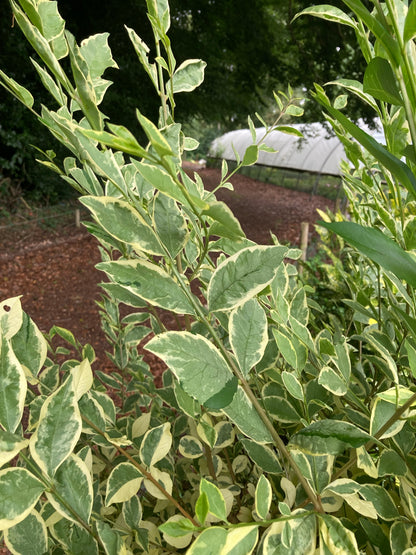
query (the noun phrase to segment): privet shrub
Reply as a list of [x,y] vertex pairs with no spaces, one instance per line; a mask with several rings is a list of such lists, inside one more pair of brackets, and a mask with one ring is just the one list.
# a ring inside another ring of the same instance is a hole
[[[177,65],[169,40],[169,7],[166,0],[148,0],[148,13],[155,37],[154,55],[130,27],[128,35],[162,102],[158,126],[136,111],[149,143],[142,146],[127,129],[107,121],[98,107],[110,83],[102,77],[105,69],[115,65],[104,33],[77,44],[59,15],[56,2],[44,0],[11,1],[16,21],[39,56],[35,66],[54,103],[37,109],[30,92],[2,73],[2,82],[71,152],[60,167],[49,152],[46,163],[81,194],[80,200],[94,218],[87,228],[99,241],[103,261],[97,267],[107,275],[100,307],[104,330],[113,346],[112,359],[120,371],[110,375],[92,371],[95,353],[90,345],[81,346],[68,330],[54,327],[46,338],[23,310],[18,297],[0,303],[0,462],[0,525],[6,545],[14,553],[128,554],[186,552],[190,554],[369,553],[415,553],[416,475],[414,416],[416,364],[415,263],[415,189],[414,165],[416,86],[413,37],[416,33],[416,4],[392,0],[369,11],[359,0],[343,0],[352,15],[326,5],[304,11],[354,28],[369,65],[362,84],[342,79],[336,83],[371,105],[384,123],[387,145],[380,146],[343,116],[344,93],[332,103],[319,85],[314,95],[346,146],[353,166],[344,168],[353,221],[328,221],[324,225],[362,253],[351,257],[351,274],[341,262],[337,270],[350,294],[345,309],[328,316],[298,278],[295,262],[300,251],[280,245],[275,236],[269,246],[249,242],[228,207],[206,191],[198,174],[190,177],[180,169],[184,151],[197,147],[174,120],[175,94],[193,90],[203,79],[204,62],[191,59]],[[162,387],[156,388],[149,368],[137,351],[139,341],[151,338],[145,347],[167,364]],[[67,352],[62,346],[54,352],[49,341],[57,334],[80,354],[58,365],[56,356]],[[290,93],[275,95],[280,114],[301,115]],[[240,165],[254,164],[263,143],[250,145]],[[224,162],[219,187],[230,187],[228,167]],[[174,315],[178,329],[165,330],[165,313]],[[120,316],[120,304],[130,307],[128,316]]]

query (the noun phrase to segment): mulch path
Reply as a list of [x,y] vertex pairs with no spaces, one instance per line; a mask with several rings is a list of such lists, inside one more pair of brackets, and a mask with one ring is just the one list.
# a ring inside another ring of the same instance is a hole
[[[100,297],[99,283],[106,277],[93,267],[101,260],[96,241],[83,227],[76,228],[73,221],[68,222],[53,230],[38,225],[4,228],[0,230],[0,300],[20,295],[23,308],[32,318],[43,332],[47,332],[54,324],[69,329],[82,344],[89,343],[95,348],[97,358],[93,368],[109,371],[114,369],[105,354],[108,344],[101,330],[98,309],[96,302]],[[226,202],[238,218],[248,238],[262,244],[271,244],[270,231],[275,234],[280,242],[299,246],[301,222],[314,223],[319,217],[316,210],[334,209],[334,203],[324,198],[263,183],[241,175],[235,175],[231,179],[235,191],[223,189],[217,193],[217,198]],[[220,177],[219,170],[209,168],[198,171],[207,189],[213,189],[218,184]],[[160,367],[160,363],[146,355],[156,374]],[[309,233],[314,234],[312,224]]]

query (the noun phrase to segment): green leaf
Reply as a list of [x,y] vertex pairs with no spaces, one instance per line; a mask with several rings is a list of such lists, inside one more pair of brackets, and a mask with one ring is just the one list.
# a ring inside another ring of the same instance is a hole
[[378,106],[371,95],[367,94],[363,91],[363,84],[357,80],[347,79],[340,78],[336,80],[328,82],[324,85],[334,85],[338,87],[341,87],[353,93],[358,97],[369,105],[377,112],[379,112]]
[[[161,157],[168,155],[169,156],[173,156],[173,152],[169,144],[157,127],[147,118],[141,114],[142,113],[137,109],[136,114],[137,118],[143,129],[149,141],[155,150],[159,155]],[[136,167],[140,166],[137,163]]]
[[279,474],[283,471],[278,458],[272,449],[266,445],[262,445],[246,438],[242,438],[240,441],[249,456],[262,471],[271,474]]
[[373,460],[373,459],[364,446],[357,448],[356,452],[357,456],[357,464],[358,468],[362,469],[367,475],[373,478],[378,478],[378,471]]
[[170,424],[168,422],[147,431],[143,439],[140,449],[140,456],[143,463],[149,467],[154,465],[166,456],[169,451],[172,444],[172,435],[170,429]]
[[[101,131],[81,128],[79,130],[82,135],[110,147],[110,148],[124,152],[133,156],[148,158],[149,156],[146,150],[142,148],[130,131],[122,126],[108,124],[109,128],[114,132]],[[80,172],[71,172],[72,175],[77,176],[81,176]],[[90,192],[90,187],[86,189]]]
[[259,526],[254,525],[240,528],[234,528],[228,531],[225,545],[222,552],[228,555],[250,555],[253,551],[257,543]]
[[156,195],[154,203],[154,210],[153,217],[156,231],[158,236],[167,249],[172,258],[176,257],[183,247],[187,236],[187,226],[186,221],[176,203],[173,199],[163,194]]
[[[64,34],[65,26],[65,22],[59,13],[57,6],[57,2],[40,2],[37,7],[39,16],[41,20],[41,25],[38,27],[42,34],[49,43],[54,54],[58,60],[68,55],[68,46],[66,42]],[[31,21],[35,23],[35,20]]]
[[172,90],[173,94],[181,92],[191,92],[203,82],[204,78],[204,71],[207,64],[201,60],[195,59],[189,59],[182,63],[175,71],[171,80],[167,81],[166,87],[167,91]]
[[334,6],[325,4],[321,5],[313,6],[309,7],[296,14],[292,21],[303,15],[310,15],[316,17],[321,18],[325,20],[349,26],[355,29],[357,25],[355,21],[341,10]]
[[101,520],[96,520],[96,526],[98,534],[105,551],[105,555],[120,555],[126,552],[126,548],[122,539],[121,535],[112,529],[110,525],[105,522]]
[[103,262],[96,265],[97,269],[104,271],[115,283],[123,287],[127,292],[137,296],[151,303],[152,304],[179,314],[194,314],[194,309],[188,298],[176,281],[174,281],[164,269],[157,265],[141,259],[133,260],[120,260],[112,262]]
[[209,201],[209,207],[202,211],[202,215],[208,216],[214,220],[213,224],[210,227],[210,231],[211,235],[216,235],[220,237],[225,237],[231,239],[238,240],[245,237],[245,235],[237,218],[233,214],[229,207],[224,202],[218,201]]
[[171,546],[177,549],[183,549],[189,545],[193,539],[193,532],[195,528],[189,520],[185,519],[180,515],[174,515],[158,528],[162,531],[164,540]]
[[17,553],[21,555],[43,554],[48,552],[48,540],[47,529],[44,521],[37,511],[33,510],[26,518],[14,526],[6,530],[4,534],[5,542],[8,549],[13,553]]
[[259,443],[269,443],[273,441],[272,437],[259,415],[253,406],[250,400],[240,385],[237,390],[231,403],[222,410],[240,430],[245,435]]
[[[390,403],[394,404],[397,408],[402,406],[412,398],[415,394],[415,392],[403,386],[399,385],[391,388],[387,390],[377,393],[377,397],[382,400]],[[415,400],[409,408],[414,407],[416,403],[416,400]]]
[[224,528],[216,527],[210,527],[203,531],[197,538],[187,551],[187,555],[218,555],[222,550],[226,542],[227,532]]
[[4,336],[0,336],[0,424],[5,430],[13,433],[17,428],[23,415],[27,386],[25,375],[22,367],[11,347],[10,341]]
[[267,318],[265,312],[256,299],[250,299],[243,304],[237,307],[230,315],[229,328],[230,342],[242,373],[246,378],[250,371],[263,357],[268,340]]
[[[372,408],[370,424],[370,432],[373,436],[377,434],[381,428],[385,425],[396,412],[396,406],[390,402],[385,401],[382,399],[377,397]],[[399,433],[407,421],[401,417],[396,420],[378,439],[385,439],[394,436]]]
[[[152,476],[164,489],[166,491],[171,495],[172,495],[173,484],[171,476],[169,473],[162,471],[155,467],[151,467],[150,470]],[[144,479],[144,485],[146,489],[151,495],[157,499],[166,500],[165,493],[160,490],[150,479]]]
[[320,521],[320,533],[324,546],[327,550],[326,553],[348,553],[348,555],[359,555],[359,551],[354,533],[343,525],[339,519],[327,514],[317,514]]
[[143,476],[136,466],[135,466],[129,462],[122,462],[113,469],[108,479],[107,483],[105,501],[105,505],[108,506],[114,503],[118,503],[127,501],[137,494],[143,480]]
[[210,311],[223,311],[238,307],[264,289],[274,278],[278,268],[287,252],[287,248],[282,246],[254,246],[241,250],[221,263],[214,273],[210,281],[207,294]]
[[290,443],[291,447],[312,455],[338,455],[342,453],[347,449],[360,447],[370,440],[371,436],[354,425],[348,422],[327,419],[312,423],[298,432],[291,438]]
[[395,105],[401,106],[403,103],[394,73],[389,63],[385,58],[375,57],[369,62],[364,74],[363,87],[363,92],[371,95],[379,100]]
[[301,416],[294,407],[292,403],[283,397],[275,396],[268,396],[264,398],[264,405],[270,416],[274,419],[278,421],[290,423],[299,423],[301,420]]
[[404,476],[407,471],[407,467],[405,462],[399,454],[395,451],[391,449],[386,449],[382,451],[379,462],[378,470],[378,474],[380,477],[389,475],[396,476]]
[[302,385],[294,373],[283,371],[282,374],[282,379],[285,386],[289,394],[293,397],[299,400],[304,401],[304,395]]
[[7,463],[9,461],[13,459],[22,449],[26,448],[29,442],[28,440],[16,434],[6,431],[0,430],[0,467]]
[[67,31],[65,32],[69,49],[72,70],[76,86],[77,96],[77,101],[80,105],[92,128],[101,131],[103,126],[103,120],[102,115],[99,111],[97,105],[97,100],[88,66],[72,34]]
[[404,24],[403,37],[404,42],[406,43],[412,39],[416,36],[416,5],[410,3]]
[[324,227],[336,233],[366,256],[386,270],[391,272],[397,277],[405,281],[413,287],[416,287],[416,260],[407,252],[403,249],[394,241],[377,229],[363,226],[352,222],[343,221],[345,222],[319,222],[319,225]]
[[233,444],[235,436],[235,431],[231,423],[226,421],[221,421],[215,424],[214,430],[215,428],[217,438],[214,447],[217,449],[221,449],[228,446]]
[[196,502],[195,507],[195,513],[196,517],[200,523],[202,525],[203,525],[205,521],[209,511],[209,507],[208,498],[207,494],[205,492],[201,492]]
[[135,495],[123,503],[122,512],[123,517],[128,527],[134,530],[138,530],[142,517],[142,509],[140,501],[137,495]]
[[37,326],[26,313],[23,313],[22,325],[17,333],[13,337],[11,342],[13,350],[21,365],[33,376],[37,376],[45,361],[47,354],[47,342]]
[[29,444],[31,455],[42,471],[50,477],[54,476],[55,472],[60,465],[72,452],[81,434],[82,424],[75,393],[73,375],[70,375],[61,387],[46,400],[42,407],[38,426],[31,438]]
[[409,523],[398,521],[393,523],[390,529],[390,544],[392,555],[403,555],[406,551],[406,549],[411,547],[411,538],[413,530],[413,526]]
[[188,435],[184,435],[180,440],[178,449],[181,455],[187,458],[194,459],[199,458],[204,455],[204,449],[202,443],[195,437]]
[[259,147],[256,145],[251,145],[249,146],[248,146],[244,154],[242,164],[244,166],[249,166],[254,164],[257,162],[259,153]]
[[[164,170],[157,166],[137,161],[133,159],[132,161],[141,176],[156,189],[173,199],[186,206],[190,206],[187,196],[184,193],[181,186]],[[195,196],[189,195],[195,205],[202,210],[208,208],[208,204]]]
[[296,117],[299,117],[303,115],[304,111],[304,109],[298,106],[292,104],[288,106],[285,113],[288,115]]
[[17,524],[25,519],[33,509],[45,488],[44,484],[36,478],[27,469],[16,467],[0,470],[0,530],[5,530]]
[[272,489],[270,483],[264,475],[262,474],[259,479],[256,487],[255,494],[255,509],[257,514],[262,520],[266,520],[268,512],[269,512],[272,499]]
[[2,85],[21,102],[30,109],[34,103],[34,99],[31,93],[25,88],[18,83],[13,79],[7,76],[4,72],[0,70],[0,78],[3,82]]
[[200,484],[200,494],[205,493],[207,497],[209,508],[209,513],[213,515],[217,518],[223,521],[227,522],[227,514],[225,501],[223,496],[221,492],[216,485],[202,478]]
[[108,282],[104,282],[99,284],[99,285],[110,297],[118,302],[137,308],[143,308],[147,306],[146,301],[136,295],[131,291],[126,288],[115,283]]
[[110,67],[117,68],[119,67],[112,57],[111,49],[108,44],[109,33],[100,33],[89,37],[81,42],[80,49],[80,53],[87,64],[92,80],[100,78],[106,69]]
[[[286,522],[287,523],[277,521],[270,526],[267,531],[262,542],[264,555],[284,555],[288,554],[293,555],[299,553],[311,555],[315,553],[317,532],[316,519],[315,515],[302,516],[302,510],[296,510],[297,519]],[[335,551],[330,553],[336,553]]]
[[194,530],[195,530],[195,526],[188,520],[179,515],[175,515],[160,526],[158,527],[160,531],[165,534],[172,537],[182,537],[187,535]]
[[88,423],[84,420],[84,418],[91,422],[94,426],[100,430],[104,431],[106,427],[106,416],[100,404],[92,397],[90,393],[88,393],[82,397],[79,402],[79,408],[83,419],[82,424],[82,429],[83,433],[95,434],[97,429],[90,427]]
[[300,130],[293,127],[282,125],[278,125],[274,127],[273,128],[274,131],[279,131],[289,135],[296,136],[296,137],[303,138],[303,134]]
[[213,424],[211,419],[207,413],[205,413],[200,417],[196,430],[200,439],[212,448],[215,446],[217,439],[216,430]]
[[[231,382],[233,376],[224,359],[218,350],[205,337],[187,332],[172,332],[160,334],[149,341],[146,345],[146,349],[160,357],[168,366],[178,379],[184,390],[202,405],[218,394]],[[223,400],[225,406],[231,402],[234,393],[231,388],[228,395]]]
[[61,67],[51,47],[46,39],[42,35],[38,29],[32,24],[15,1],[11,1],[14,16],[20,28],[26,37],[28,41],[46,65],[59,81],[67,88],[72,89],[71,85]]
[[303,370],[307,361],[308,351],[304,344],[300,342],[298,338],[293,333],[291,330],[282,326],[278,329],[272,328],[273,335],[279,350],[281,354],[290,366],[299,372]]
[[54,478],[54,486],[52,491],[46,493],[48,499],[57,511],[69,520],[77,521],[72,512],[68,510],[67,506],[69,506],[81,517],[84,522],[88,522],[91,514],[93,499],[93,486],[90,472],[84,461],[72,453],[59,467],[56,472]]
[[390,521],[399,517],[399,513],[395,504],[392,498],[383,486],[372,484],[365,484],[360,487],[359,493],[362,497],[373,504],[379,516],[384,520]]
[[401,56],[399,43],[384,23],[382,19],[370,12],[361,0],[344,0],[344,2],[358,17],[368,28],[380,42],[380,43],[385,50],[389,57],[398,67],[401,62]]
[[337,396],[343,396],[348,392],[348,387],[343,376],[332,368],[328,366],[324,366],[321,370],[319,375],[318,382],[319,384],[332,393]]
[[185,392],[183,388],[177,380],[175,380],[174,385],[174,392],[176,400],[179,406],[184,413],[192,418],[195,418],[201,414],[201,407],[199,403],[192,397]]
[[108,233],[119,241],[130,245],[139,252],[142,251],[156,255],[163,255],[165,254],[156,235],[151,226],[147,224],[141,214],[128,203],[122,200],[111,197],[97,197],[89,196],[80,198],[80,202],[89,209],[93,217],[100,226]]
[[148,60],[148,54],[150,50],[146,44],[137,34],[134,30],[126,26],[125,26],[128,33],[129,37],[138,56],[141,64],[150,78],[152,82],[156,89],[158,88],[157,77],[157,69],[155,64],[150,64]]
[[51,525],[49,526],[53,537],[64,551],[76,555],[99,555],[98,545],[91,533],[79,524],[65,519],[62,519],[57,522],[53,520]]

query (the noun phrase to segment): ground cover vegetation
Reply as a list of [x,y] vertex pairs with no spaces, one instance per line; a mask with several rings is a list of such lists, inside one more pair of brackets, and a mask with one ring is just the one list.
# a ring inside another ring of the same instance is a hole
[[[230,210],[204,187],[199,175],[189,176],[180,168],[183,153],[198,146],[175,120],[176,95],[191,91],[203,81],[205,63],[194,58],[177,65],[169,38],[170,14],[166,0],[147,1],[148,16],[154,37],[155,58],[133,29],[127,28],[132,44],[161,101],[157,125],[136,110],[147,141],[141,142],[125,127],[107,120],[99,107],[109,83],[102,74],[115,65],[105,34],[94,35],[78,45],[52,1],[11,1],[14,17],[38,55],[37,70],[53,101],[37,110],[31,92],[2,72],[2,82],[71,153],[59,166],[52,152],[46,152],[46,165],[80,193],[80,201],[93,215],[87,229],[99,240],[102,262],[97,265],[106,275],[101,303],[102,321],[119,373],[94,375],[94,346],[80,345],[69,331],[55,326],[45,338],[15,297],[0,303],[0,461],[0,529],[12,553],[168,553],[185,551],[190,554],[377,553],[408,554],[415,553],[416,477],[414,418],[416,363],[415,250],[416,79],[414,69],[416,6],[400,0],[374,1],[370,10],[359,0],[344,0],[345,11],[326,5],[305,9],[301,17],[316,16],[352,28],[367,62],[363,83],[343,77],[334,84],[346,90],[332,101],[319,84],[312,94],[346,147],[351,164],[343,167],[350,216],[323,214],[322,233],[332,264],[319,269],[328,289],[338,286],[338,302],[325,305],[296,266],[300,251],[281,244],[275,236],[268,246],[248,241]],[[383,123],[387,143],[383,147],[358,128],[342,111],[350,95],[355,95],[374,110]],[[151,372],[135,349],[147,337],[146,348],[166,363],[162,387],[156,389]],[[280,125],[281,116],[303,114],[291,90],[274,94],[279,114],[268,130]],[[78,351],[79,357],[61,361],[68,351],[62,346],[52,351],[50,340],[57,335]],[[240,166],[254,165],[263,141],[248,147]],[[177,330],[164,330],[161,310],[175,315]],[[230,171],[224,162],[218,189],[229,186]],[[126,317],[120,315],[123,304],[132,309]]]

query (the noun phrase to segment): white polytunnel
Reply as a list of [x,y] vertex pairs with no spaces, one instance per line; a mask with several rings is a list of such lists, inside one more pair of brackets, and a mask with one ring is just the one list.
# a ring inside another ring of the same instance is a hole
[[[316,122],[307,124],[291,124],[290,126],[300,131],[304,134],[303,138],[288,134],[278,130],[272,131],[264,141],[266,145],[274,149],[274,153],[260,151],[257,164],[267,166],[327,175],[341,176],[340,161],[346,159],[344,148],[341,142],[324,124]],[[239,130],[231,131],[215,139],[211,144],[209,155],[214,158],[220,158],[231,161],[236,161],[235,149],[241,160],[248,146],[253,143],[250,129],[241,129]],[[361,121],[357,124],[376,140],[384,144],[384,135],[379,125],[375,129],[371,129]],[[265,128],[256,128],[257,142],[265,135]]]

